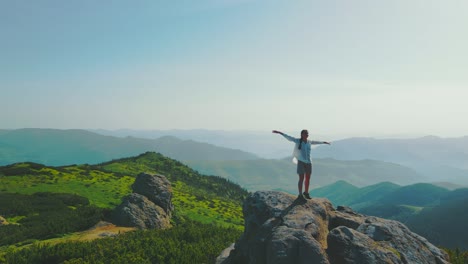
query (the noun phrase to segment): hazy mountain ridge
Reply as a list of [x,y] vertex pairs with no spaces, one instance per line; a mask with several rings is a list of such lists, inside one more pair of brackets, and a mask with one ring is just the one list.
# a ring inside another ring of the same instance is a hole
[[315,149],[314,154],[317,157],[332,157],[336,159],[347,160],[359,160],[368,158],[392,162],[408,166],[429,177],[434,181],[448,181],[459,183],[468,184],[468,137],[452,138],[443,138],[432,136],[412,139],[386,139],[364,138],[353,138],[341,140],[333,142],[333,148],[325,148],[320,146]]
[[271,159],[283,158],[291,152],[291,147],[289,142],[274,135],[263,131],[235,131],[213,130],[200,129],[184,130],[177,129],[167,130],[134,130],[130,129],[108,130],[101,129],[97,130],[90,130],[90,131],[104,135],[109,135],[119,137],[133,136],[135,137],[153,139],[168,136],[173,136],[181,139],[190,140],[207,143],[229,148],[238,149],[255,154],[262,158]]
[[[313,156],[319,158],[331,158],[339,160],[361,160],[368,159],[385,161],[399,164],[414,169],[419,173],[429,178],[428,181],[444,181],[468,187],[468,136],[451,138],[443,138],[435,136],[429,136],[410,138],[378,138],[364,137],[346,138],[334,141],[325,135],[316,135],[312,134],[310,139],[317,140],[333,141],[331,146],[319,146],[314,149]],[[143,137],[155,138],[165,135],[171,135],[186,139],[192,139],[198,141],[210,143],[221,146],[240,149],[253,153],[263,158],[281,159],[291,154],[292,145],[282,138],[267,131],[224,131],[202,130],[118,130],[114,131],[100,130],[96,132],[111,135],[137,135]],[[287,133],[294,136],[294,132]]]
[[207,143],[201,143],[190,140],[181,140],[174,137],[165,137],[153,140],[130,137],[120,138],[109,136],[105,136],[84,130],[30,129],[20,129],[18,130],[10,130],[0,134],[0,165],[4,165],[17,162],[28,161],[51,165],[61,165],[87,163],[92,164],[125,157],[134,156],[147,151],[156,151],[172,158],[180,160],[191,159],[236,159],[254,159],[258,158],[253,154],[238,150],[215,146]]
[[[109,136],[105,136],[82,130],[31,129],[10,130],[0,136],[0,164],[4,165],[16,162],[27,161],[50,165],[59,165],[87,163],[94,164],[105,161],[138,154],[149,150],[158,152],[175,159],[183,161],[202,173],[212,175],[218,175],[240,184],[250,190],[273,189],[280,189],[296,193],[296,181],[295,166],[290,159],[278,160],[272,160],[258,159],[255,155],[241,151],[214,146],[207,143],[201,143],[190,140],[182,140],[172,136],[166,136],[156,139],[148,139],[129,137],[120,138]],[[346,180],[358,186],[364,186],[383,181],[391,180],[399,184],[407,184],[424,181],[423,177],[410,169],[400,165],[371,160],[355,161],[341,161],[330,159],[315,159],[312,186],[323,186],[339,180]]]
[[[221,176],[239,184],[249,190],[271,190],[273,189],[286,191],[293,194],[297,194],[297,181],[296,166],[290,159],[276,160],[272,160],[258,159],[260,160],[238,161],[183,161],[188,165],[204,174]],[[365,186],[375,184],[384,181],[390,181],[398,183],[402,185],[425,181],[426,179],[411,169],[400,165],[391,163],[371,160],[355,161],[343,161],[331,159],[315,159],[313,167],[313,174],[311,180],[311,189],[315,186],[323,186],[331,184],[337,181],[344,180],[358,186]]]
[[[271,189],[280,189],[295,193],[295,168],[289,159],[278,161],[260,159],[253,154],[236,149],[231,149],[198,142],[189,139],[183,140],[170,136],[165,136],[155,139],[105,136],[84,130],[30,129],[0,130],[0,165],[23,161],[31,161],[51,165],[61,165],[77,163],[93,164],[113,159],[135,155],[148,151],[156,151],[175,159],[185,161],[196,169],[208,174],[223,176],[241,184],[250,190]],[[315,186],[323,186],[339,180],[345,180],[358,186],[365,186],[384,181],[390,181],[402,185],[421,182],[443,181],[460,185],[468,184],[468,171],[458,168],[427,165],[415,170],[396,162],[378,161],[378,157],[390,159],[398,154],[398,148],[390,152],[385,143],[375,156],[358,154],[362,152],[375,153],[373,144],[361,142],[380,142],[380,140],[364,138],[358,138],[334,142],[329,146],[324,147],[320,146],[313,150],[314,161],[314,171],[311,183]],[[271,141],[287,146],[286,155],[291,152],[291,143],[276,135],[270,133],[265,135],[254,134],[254,138],[264,137],[264,143]],[[345,156],[355,160],[346,160],[318,158],[322,156],[331,156],[335,155],[339,157]],[[421,144],[431,142],[432,137],[427,137],[417,141]],[[231,132],[229,137],[231,141],[235,139],[239,132]],[[200,130],[196,132],[202,137],[211,131]],[[220,138],[228,132],[214,131]],[[358,161],[353,155],[359,155],[367,157]],[[252,147],[258,147],[256,140],[251,140]],[[263,148],[275,148],[275,144],[264,146]],[[432,178],[426,178],[428,170]],[[239,145],[243,144],[241,135]],[[180,133],[190,134],[186,130]]]
[[[449,138],[445,138],[434,136],[427,136],[411,138],[384,138],[358,137],[344,138],[337,140],[331,140],[325,135],[315,135],[311,134],[311,139],[332,141],[334,147],[327,150],[327,147],[319,146],[317,150],[321,149],[316,157],[329,157],[346,160],[365,159],[387,160],[386,157],[398,157],[402,160],[409,158],[421,157],[426,159],[431,158],[443,161],[448,160],[468,169],[468,165],[462,162],[468,159],[468,136]],[[89,130],[96,133],[121,137],[132,136],[143,138],[158,138],[164,136],[174,136],[183,139],[191,139],[196,141],[209,143],[230,148],[238,148],[249,152],[254,153],[263,158],[282,158],[288,155],[292,148],[290,143],[278,136],[270,133],[270,131],[237,131],[205,130],[201,129],[193,130],[133,130],[129,129],[111,130],[101,130]],[[264,148],[269,148],[270,153],[277,153],[277,155],[261,155],[268,152]],[[289,132],[285,131],[290,135],[299,137],[299,133]],[[372,153],[375,157],[369,157],[370,155],[364,153]],[[332,153],[333,155],[325,156]],[[338,146],[339,151],[336,151]]]
[[374,204],[402,204],[420,207],[429,207],[438,205],[445,201],[463,199],[468,196],[468,188],[463,188],[451,190],[428,183],[418,183],[402,186],[389,182],[382,182],[368,186],[362,187],[358,187],[345,181],[339,181],[323,187],[312,189],[313,196],[328,198],[335,205],[344,205],[353,207],[358,210],[363,206],[357,206],[366,201],[369,201]]

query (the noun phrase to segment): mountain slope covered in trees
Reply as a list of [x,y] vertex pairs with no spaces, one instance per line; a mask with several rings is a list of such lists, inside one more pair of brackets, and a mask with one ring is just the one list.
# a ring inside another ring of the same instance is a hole
[[[219,177],[202,175],[179,162],[154,152],[148,152],[138,156],[111,161],[95,165],[73,165],[53,167],[35,163],[18,163],[0,167],[0,213],[10,225],[0,226],[0,232],[8,235],[0,235],[0,262],[15,263],[61,263],[65,261],[93,261],[124,263],[150,263],[156,260],[167,263],[190,259],[199,262],[213,262],[216,255],[242,233],[243,223],[241,204],[247,192],[239,186]],[[174,229],[162,231],[138,231],[138,235],[125,234],[116,239],[107,237],[104,241],[82,242],[67,242],[67,233],[85,230],[101,220],[106,220],[109,213],[129,191],[136,175],[142,172],[164,174],[172,184],[174,211],[172,222]],[[45,244],[40,241],[54,237],[54,244]],[[140,249],[128,253],[128,245]],[[110,250],[108,255],[102,255],[102,250]],[[146,247],[141,248],[143,242],[151,243]],[[167,236],[167,240],[162,240],[159,236]],[[181,245],[184,249],[181,253]]]

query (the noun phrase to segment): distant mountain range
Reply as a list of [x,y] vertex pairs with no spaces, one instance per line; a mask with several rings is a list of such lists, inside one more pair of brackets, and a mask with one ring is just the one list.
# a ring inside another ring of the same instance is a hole
[[258,159],[256,155],[244,151],[220,147],[210,144],[197,142],[190,140],[183,140],[168,136],[155,139],[145,139],[130,137],[121,138],[101,135],[84,130],[30,129],[20,129],[16,130],[0,130],[0,165],[5,165],[17,162],[27,161],[56,166],[62,165],[86,163],[93,164],[115,159],[137,155],[149,151],[156,151],[166,156],[179,160],[194,160],[198,159],[211,160],[241,160]]
[[429,183],[418,183],[406,186],[402,186],[389,182],[383,182],[376,184],[363,187],[358,187],[342,180],[320,188],[313,189],[313,195],[319,197],[327,197],[334,205],[344,205],[349,206],[357,210],[361,210],[372,205],[398,205],[402,204],[420,207],[434,206],[440,203],[442,199],[453,192],[456,194],[457,190],[452,191]]
[[[296,166],[290,159],[274,160],[259,159],[244,161],[240,160],[236,161],[184,161],[187,165],[204,174],[209,175],[217,175],[228,179],[239,184],[249,190],[280,190],[295,194],[297,193],[297,183],[298,177],[296,173]],[[411,169],[400,165],[386,162],[372,160],[352,161],[342,161],[331,159],[315,159],[313,166],[313,174],[311,180],[311,186],[324,186],[340,180],[345,180],[357,186],[365,186],[391,180],[393,182],[404,185],[425,181],[424,177]]]
[[[428,136],[416,138],[402,139],[350,138],[334,141],[325,136],[312,134],[310,139],[332,141],[332,146],[319,146],[314,149],[313,156],[317,158],[330,158],[338,160],[377,160],[400,164],[413,169],[420,174],[425,176],[430,181],[442,181],[468,186],[468,136],[456,138],[442,138],[434,136]],[[149,130],[145,131],[135,130],[118,130],[114,131],[104,130],[98,130],[94,132],[122,137],[130,135],[147,138],[156,138],[166,135],[174,136],[184,139],[191,139],[196,141],[209,143],[225,147],[238,149],[253,153],[260,157],[270,159],[280,159],[291,155],[293,145],[280,136],[273,134],[269,131],[223,131],[201,130]],[[298,133],[287,132],[294,137]]]
[[278,159],[283,158],[292,152],[292,147],[290,143],[274,134],[268,131],[234,131],[212,130],[199,129],[189,130],[134,130],[130,129],[108,130],[98,129],[100,130],[89,130],[92,132],[105,135],[120,137],[125,137],[129,136],[141,138],[154,139],[166,136],[173,136],[181,139],[197,141],[234,149],[239,149],[256,155],[262,158],[271,159]]
[[[295,166],[289,158],[280,160],[262,159],[257,155],[238,149],[233,149],[195,141],[190,139],[180,139],[173,136],[164,136],[154,139],[144,138],[107,136],[83,130],[29,129],[20,129],[16,130],[0,130],[0,166],[17,162],[28,161],[54,166],[83,163],[94,164],[109,160],[136,155],[149,151],[155,151],[174,159],[182,161],[203,173],[222,176],[240,184],[249,190],[276,189],[296,193],[296,181]],[[331,146],[315,148],[313,154],[315,158],[313,175],[311,183],[314,187],[324,186],[339,180],[345,180],[359,187],[370,185],[384,181],[390,181],[397,184],[404,185],[420,182],[443,182],[444,186],[455,188],[460,185],[468,185],[468,170],[441,165],[434,161],[436,154],[425,154],[416,150],[432,152],[428,145],[435,139],[427,138],[424,140],[392,141],[369,139],[351,139],[334,142]],[[291,144],[282,138],[270,133],[266,138],[272,137],[279,142],[286,143],[288,147],[287,157],[291,150]],[[463,157],[464,145],[460,143],[458,152],[453,152],[452,156]],[[405,148],[409,148],[404,155],[398,156]],[[452,142],[449,147],[454,149],[457,144]],[[426,147],[410,147],[418,144]],[[447,160],[446,164],[459,166],[454,162],[449,164]],[[231,134],[231,140],[238,134]],[[429,160],[423,160],[428,156],[433,158]],[[200,137],[205,131],[199,131]],[[241,136],[239,145],[243,145]],[[222,136],[223,132],[215,132]],[[412,160],[420,160],[417,162],[409,162]],[[325,158],[329,156],[337,156],[332,158]],[[411,165],[398,165],[407,163]]]
[[411,139],[385,139],[363,138],[352,138],[333,142],[333,147],[329,148],[321,147],[316,148],[313,156],[322,158],[329,157],[342,160],[353,160],[372,159],[386,161],[401,164],[412,168],[434,181],[448,181],[468,185],[468,137],[454,138],[441,138],[433,136]]

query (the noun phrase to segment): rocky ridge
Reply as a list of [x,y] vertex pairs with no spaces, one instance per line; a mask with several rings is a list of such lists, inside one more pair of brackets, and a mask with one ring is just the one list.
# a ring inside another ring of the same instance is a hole
[[133,193],[123,198],[122,202],[114,211],[112,217],[112,222],[117,225],[121,226],[134,227],[141,229],[150,229],[154,228],[163,229],[170,227],[170,220],[174,207],[172,203],[172,188],[170,183],[164,175],[152,175],[144,173],[140,173],[132,186]]
[[283,192],[267,191],[259,191],[249,195],[243,206],[245,225],[244,233],[234,246],[225,250],[217,259],[217,263],[312,263],[332,264],[337,263],[427,263],[442,264],[449,263],[447,254],[430,243],[424,238],[412,232],[400,222],[359,214],[346,207],[339,207],[335,209],[327,199],[315,198],[305,201]]

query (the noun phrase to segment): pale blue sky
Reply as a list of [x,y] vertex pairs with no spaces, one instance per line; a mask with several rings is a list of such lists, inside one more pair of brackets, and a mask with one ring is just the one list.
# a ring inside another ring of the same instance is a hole
[[429,134],[448,137],[468,135],[468,15],[468,0],[324,1],[259,1],[249,0],[123,1],[0,0],[0,128],[41,127],[45,128],[166,129],[269,130],[298,131],[305,128],[322,135],[368,136],[384,135],[420,135]]

